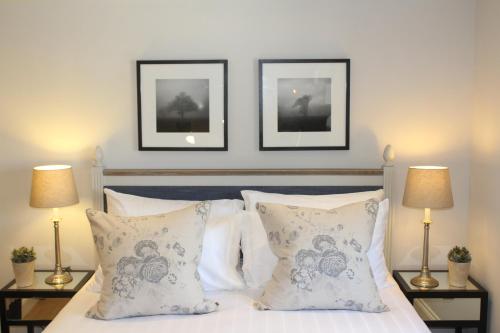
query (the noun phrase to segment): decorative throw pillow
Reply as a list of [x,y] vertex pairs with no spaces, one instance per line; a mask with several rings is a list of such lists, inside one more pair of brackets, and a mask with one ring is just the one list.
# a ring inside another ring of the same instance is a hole
[[267,283],[263,294],[256,305],[258,309],[288,310],[309,309],[345,309],[369,312],[382,312],[388,309],[380,297],[368,261],[367,253],[371,240],[378,209],[378,201],[373,199],[328,210],[266,203],[258,203],[257,208],[265,228],[272,251],[280,259],[274,270],[272,279]]
[[205,201],[189,207],[166,214],[138,217],[118,217],[94,210],[87,210],[87,216],[90,222],[104,277],[99,301],[88,311],[87,316],[98,319],[113,319],[126,317],[165,314],[188,314],[213,312],[217,307],[217,303],[205,300],[197,268],[201,257],[202,243],[206,220],[211,206]]
[[243,217],[242,230],[242,239],[243,263],[242,268],[246,284],[251,288],[259,288],[264,286],[266,282],[270,280],[272,273],[277,261],[268,243],[266,233],[256,209],[256,203],[263,202],[324,209],[330,209],[353,203],[370,199],[383,200],[379,205],[372,242],[368,252],[368,256],[377,287],[381,289],[393,285],[386,263],[384,252],[384,244],[386,228],[388,223],[389,203],[387,199],[383,201],[384,195],[383,190],[326,195],[289,195],[246,190],[241,192],[244,199],[246,212]]

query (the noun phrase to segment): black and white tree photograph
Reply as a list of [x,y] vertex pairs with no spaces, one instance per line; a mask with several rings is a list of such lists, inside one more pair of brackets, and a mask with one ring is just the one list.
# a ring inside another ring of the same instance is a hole
[[331,103],[331,90],[332,80],[329,78],[279,78],[278,83],[278,132],[325,132],[331,130],[332,112]]
[[349,150],[349,145],[350,70],[350,59],[259,59],[259,150]]
[[209,79],[156,79],[156,124],[157,132],[166,132],[170,133],[181,132],[209,132]]
[[227,113],[228,103],[227,90],[228,64],[227,60],[211,60],[140,60],[136,61],[137,79],[138,126],[138,144],[139,150],[152,151],[228,151],[228,139],[227,132],[228,126]]

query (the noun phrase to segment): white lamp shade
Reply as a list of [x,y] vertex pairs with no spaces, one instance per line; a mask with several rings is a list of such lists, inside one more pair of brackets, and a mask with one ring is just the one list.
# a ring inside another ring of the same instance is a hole
[[71,166],[63,165],[50,165],[46,166],[34,167],[32,174],[32,180],[30,204],[31,207],[42,208],[57,208],[72,205],[78,203],[79,201],[75,183]]
[[449,171],[448,167],[420,166],[415,167],[410,167],[407,174],[405,190],[403,200],[403,205],[405,206],[417,208],[448,208],[453,207],[453,201]]

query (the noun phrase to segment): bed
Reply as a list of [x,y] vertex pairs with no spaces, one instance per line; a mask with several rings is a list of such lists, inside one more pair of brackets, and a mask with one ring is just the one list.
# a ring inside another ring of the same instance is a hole
[[390,307],[391,311],[378,314],[339,310],[297,311],[257,311],[252,306],[253,298],[259,294],[260,290],[251,290],[228,292],[213,292],[207,293],[207,298],[216,299],[220,304],[219,310],[213,313],[204,315],[174,316],[170,315],[132,318],[110,321],[96,320],[87,318],[83,315],[97,300],[99,295],[84,288],[76,294],[51,323],[44,332],[49,333],[59,333],[70,329],[72,333],[95,332],[141,332],[145,333],[154,332],[187,332],[191,333],[204,332],[254,332],[293,333],[305,332],[309,333],[330,332],[340,332],[344,333],[355,332],[373,333],[390,332],[421,333],[430,332],[395,283],[390,287],[380,291],[384,302]]
[[[427,327],[399,289],[395,282],[391,280],[388,287],[380,290],[381,297],[391,310],[383,313],[369,313],[342,310],[258,311],[253,307],[253,301],[262,291],[258,289],[248,289],[237,291],[221,291],[207,292],[206,297],[217,301],[220,305],[218,311],[203,315],[165,315],[122,319],[110,321],[96,320],[85,317],[85,313],[99,299],[99,294],[85,288],[81,289],[45,330],[49,333],[61,332],[71,329],[73,333],[86,332],[200,332],[351,332],[429,332]],[[107,204],[102,189],[109,188],[124,193],[159,199],[198,200],[232,199],[240,198],[240,190],[247,189],[286,194],[331,194],[373,190],[383,188],[388,199],[392,200],[391,186],[394,154],[389,145],[384,152],[384,164],[381,168],[367,169],[176,169],[106,169],[103,165],[103,151],[98,147],[92,169],[92,182],[94,208],[105,210]],[[392,214],[390,214],[384,251],[388,267],[391,268],[391,230]]]

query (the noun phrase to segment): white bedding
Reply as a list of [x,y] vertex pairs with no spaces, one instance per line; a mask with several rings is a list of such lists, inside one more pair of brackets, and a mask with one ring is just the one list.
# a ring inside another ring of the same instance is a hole
[[385,288],[380,291],[383,301],[390,307],[391,311],[380,313],[368,313],[340,310],[296,311],[258,311],[253,308],[253,296],[258,295],[258,291],[253,290],[226,292],[213,292],[207,293],[207,297],[220,302],[219,311],[210,314],[177,316],[170,315],[132,318],[110,321],[105,321],[86,318],[85,313],[98,299],[99,295],[83,287],[61,311],[43,333],[54,333],[69,332],[73,333],[96,332],[116,333],[120,332],[136,332],[147,333],[152,332],[199,333],[253,332],[286,333],[353,332],[374,333],[391,332],[417,333],[430,332],[418,315],[394,282],[392,287]]

